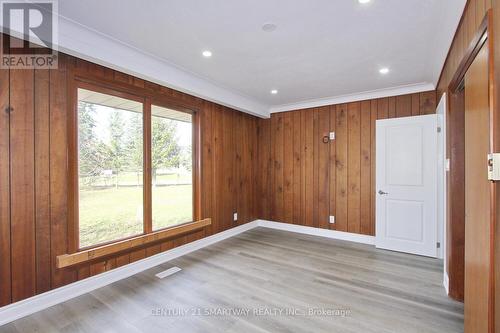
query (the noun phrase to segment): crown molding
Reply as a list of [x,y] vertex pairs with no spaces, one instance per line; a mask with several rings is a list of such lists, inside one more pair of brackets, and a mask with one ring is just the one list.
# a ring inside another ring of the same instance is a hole
[[294,103],[272,106],[270,109],[270,113],[274,113],[290,111],[311,108],[332,105],[352,102],[375,99],[395,96],[416,93],[433,90],[435,90],[435,84],[425,82],[424,83],[420,83],[376,90],[357,93],[349,94],[317,99]]
[[194,96],[263,118],[269,118],[269,106],[258,102],[253,99],[223,87],[178,67],[164,59],[157,57],[78,23],[63,16],[59,15],[59,26],[58,47],[59,51],[147,80]]

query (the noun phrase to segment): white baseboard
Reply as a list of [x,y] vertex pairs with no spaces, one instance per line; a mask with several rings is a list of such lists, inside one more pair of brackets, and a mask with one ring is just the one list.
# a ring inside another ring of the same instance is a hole
[[375,245],[375,237],[366,235],[357,234],[326,229],[317,228],[278,222],[262,220],[257,220],[258,226],[263,227],[292,232],[334,239],[342,240],[359,243],[371,245]]
[[193,242],[187,244],[173,249],[109,271],[70,284],[29,298],[0,308],[0,326],[42,310],[97,289],[141,272],[202,248],[213,244],[259,226],[256,220]]
[[256,220],[236,227],[167,251],[91,277],[70,284],[0,308],[0,326],[79,296],[141,272],[187,254],[257,227],[262,227],[342,240],[366,244],[374,245],[374,237],[349,233],[303,226],[263,220]]

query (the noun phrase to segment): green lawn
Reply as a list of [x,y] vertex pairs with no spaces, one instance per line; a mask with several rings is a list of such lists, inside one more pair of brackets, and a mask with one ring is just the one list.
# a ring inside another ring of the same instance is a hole
[[[143,191],[142,187],[121,187],[92,190],[80,190],[80,217],[79,221],[80,227],[80,246],[84,247],[104,242],[139,234],[143,232],[142,207]],[[180,223],[192,221],[192,185],[176,185],[170,186],[153,187],[153,229],[155,230]]]

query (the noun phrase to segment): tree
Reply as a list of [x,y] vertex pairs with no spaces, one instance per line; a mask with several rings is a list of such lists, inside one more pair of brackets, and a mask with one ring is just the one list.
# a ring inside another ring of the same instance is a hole
[[128,159],[127,164],[130,169],[135,171],[137,175],[137,183],[139,187],[140,181],[140,175],[143,171],[143,119],[142,114],[136,113],[132,115],[127,127],[127,143]]
[[162,168],[179,167],[181,162],[181,150],[177,142],[176,133],[177,127],[175,122],[169,119],[153,116],[152,121],[152,170],[153,184],[156,185],[156,174],[158,169]]
[[127,156],[125,137],[125,121],[124,121],[122,111],[115,108],[111,113],[109,119],[110,138],[109,147],[109,162],[111,167],[116,174],[116,187],[118,187],[118,178],[119,174],[124,168],[126,164]]
[[78,133],[79,155],[79,171],[81,178],[82,185],[92,185],[97,177],[102,173],[106,158],[106,149],[97,137],[95,131],[96,123],[95,114],[96,112],[95,105],[83,102],[79,102],[78,107]]
[[192,169],[192,158],[193,160],[192,153],[192,146],[190,145],[182,148],[181,163],[181,164],[186,170],[191,171]]

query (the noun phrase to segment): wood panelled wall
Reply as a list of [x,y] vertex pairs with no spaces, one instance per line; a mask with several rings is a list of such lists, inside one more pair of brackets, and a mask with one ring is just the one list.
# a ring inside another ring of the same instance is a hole
[[437,89],[438,99],[440,98],[443,93],[447,91],[450,82],[465,54],[465,53],[488,10],[494,6],[496,7],[500,6],[500,1],[496,0],[468,0],[466,7],[455,35],[439,80]]
[[[494,7],[500,10],[500,0],[468,0],[451,46],[438,83],[437,92],[437,98],[440,99],[443,93],[448,92],[450,105],[456,105],[455,110],[462,110],[461,114],[456,112],[448,114],[448,143],[447,156],[450,160],[450,168],[448,184],[449,198],[448,207],[449,211],[446,230],[448,239],[446,252],[448,257],[446,270],[449,276],[449,284],[450,296],[463,301],[464,284],[465,222],[465,190],[463,179],[465,179],[464,158],[465,141],[464,137],[465,121],[463,110],[464,96],[451,96],[448,91],[448,87],[488,10]],[[462,103],[462,107],[457,106]],[[498,20],[494,18],[494,22]]]
[[[0,306],[14,302],[158,253],[256,219],[256,187],[253,180],[257,171],[256,156],[258,119],[252,116],[99,66],[60,53],[58,70],[0,70]],[[68,252],[68,153],[68,145],[67,118],[71,108],[68,104],[68,82],[73,79],[73,73],[111,82],[127,88],[158,93],[176,105],[200,112],[201,134],[201,212],[202,218],[212,217],[212,225],[204,230],[107,259],[73,268],[57,269],[55,265],[55,257]],[[233,222],[233,212],[238,212],[239,222]],[[9,106],[13,109],[10,113],[4,110]]]
[[[493,35],[488,38],[493,38],[494,48],[493,53],[494,77],[496,81],[500,76],[500,0],[468,0],[459,25],[457,29],[440,77],[437,89],[438,98],[448,91],[448,87],[473,38],[488,10],[493,10]],[[463,284],[464,268],[463,264],[464,242],[464,208],[465,196],[458,202],[459,212],[457,213],[452,205],[447,224],[459,224],[459,230],[454,232],[462,237],[455,237],[462,248],[458,247],[460,252],[450,255],[451,251],[448,251],[448,265],[447,270],[450,277],[450,291],[456,290],[454,297],[463,299]],[[500,242],[492,241],[494,248],[494,255],[492,261],[494,267],[493,282],[495,295],[493,299],[494,317],[494,326],[492,331],[500,333],[500,307],[498,303],[500,299],[500,269],[497,261],[500,256]],[[451,168],[450,177],[454,176],[459,179],[464,175],[463,164],[453,162],[454,157],[463,153],[464,140],[458,132],[455,137],[448,138],[456,147],[447,153],[451,156]],[[496,223],[493,236],[495,240],[500,239],[500,210],[496,210]],[[459,125],[464,123],[464,116],[450,114],[448,120]],[[500,96],[500,85],[495,84],[494,90],[490,91],[498,102]],[[496,140],[493,146],[500,147],[499,136],[495,133]],[[500,196],[497,195],[496,205],[500,207]],[[451,99],[450,103],[463,103],[463,100],[458,101]],[[496,184],[496,192],[500,191],[500,185]],[[451,184],[455,183],[451,178]]]
[[[258,207],[260,218],[301,225],[369,235],[374,235],[375,229],[375,120],[435,113],[436,103],[435,91],[421,93],[287,112],[272,114],[271,119],[261,119],[258,126],[259,134],[259,196]],[[329,143],[323,143],[323,138],[330,132],[336,132],[336,139]],[[329,224],[329,215],[335,216],[335,224]]]

